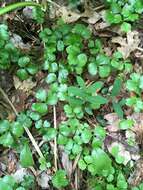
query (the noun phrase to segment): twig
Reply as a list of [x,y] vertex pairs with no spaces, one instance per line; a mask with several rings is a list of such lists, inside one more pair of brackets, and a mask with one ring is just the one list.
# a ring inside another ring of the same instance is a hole
[[143,48],[138,47],[137,50],[139,50],[139,51],[143,52]]
[[72,170],[72,174],[76,169],[76,167],[80,158],[81,154],[81,153],[77,155],[73,164]]
[[75,189],[78,190],[78,169],[76,169],[75,176]]
[[[57,164],[57,139],[55,136],[54,141],[54,158],[55,170],[57,170],[58,169]],[[57,126],[56,113],[56,108],[57,107],[53,106],[53,114],[54,122],[54,126],[55,130],[57,130]]]
[[94,11],[97,11],[104,8],[105,6],[104,5],[100,5],[100,6],[94,8]]
[[[31,133],[27,127],[24,127],[25,130],[27,134],[33,145],[35,149],[39,155],[40,157],[44,157],[39,147]],[[16,116],[18,116],[19,115],[16,109],[6,94],[2,88],[0,86],[0,91],[9,104],[13,110]]]
[[48,3],[50,3],[58,8],[61,8],[61,6],[54,2],[50,0],[47,0]]

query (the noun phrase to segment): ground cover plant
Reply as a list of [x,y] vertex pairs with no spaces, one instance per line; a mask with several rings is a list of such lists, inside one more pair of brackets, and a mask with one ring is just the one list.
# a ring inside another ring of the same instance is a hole
[[79,1],[75,0],[61,1],[41,0],[35,1],[17,1],[13,0],[9,2],[2,0],[0,11],[0,153],[0,189],[5,190],[65,189],[72,190],[143,190],[143,176],[142,172],[143,166],[142,150],[143,144],[143,112],[143,99],[142,95],[143,89],[143,39],[142,35],[143,9],[143,0],[131,0]]

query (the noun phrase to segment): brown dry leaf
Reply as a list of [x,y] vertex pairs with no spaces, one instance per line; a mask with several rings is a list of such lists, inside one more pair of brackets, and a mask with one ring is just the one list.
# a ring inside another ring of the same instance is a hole
[[12,96],[11,101],[12,99],[12,102],[14,105],[17,111],[20,112],[24,110],[25,108],[25,103],[27,98],[27,94],[22,90],[16,90],[12,93],[14,93]]
[[30,51],[31,46],[29,45],[31,44],[27,43],[25,44],[22,39],[22,37],[14,33],[11,34],[11,40],[10,38],[11,42],[15,45],[15,47],[22,49],[20,50]]
[[134,131],[136,135],[137,142],[142,146],[143,146],[143,113],[133,113],[132,115],[127,117],[127,118],[135,120],[134,121],[134,128],[133,126],[132,131]]
[[30,94],[32,89],[36,86],[36,82],[33,82],[31,78],[30,78],[26,80],[22,81],[17,77],[15,76],[13,77],[14,83],[15,88],[21,90],[27,94]]
[[130,176],[128,180],[128,183],[131,185],[129,186],[135,187],[133,186],[138,186],[143,180],[143,159],[141,159],[137,161],[136,166],[134,171]]
[[90,24],[94,24],[98,22],[101,18],[100,14],[96,12],[95,12],[88,18],[87,22]]
[[122,54],[124,59],[128,58],[130,56],[130,52],[131,53],[137,49],[138,49],[140,43],[139,34],[137,31],[132,31],[127,33],[127,37],[126,38],[120,37],[113,37],[112,39],[112,43],[115,43],[120,44],[120,47],[117,48],[119,52],[120,51]]
[[10,152],[9,150],[8,156],[8,160],[7,167],[8,173],[14,173],[16,170],[16,165],[17,161],[16,154],[11,150]]
[[67,153],[63,151],[62,154],[62,159],[61,159],[63,167],[66,171],[68,176],[70,177],[68,178],[71,178],[72,170],[72,163],[69,159],[69,157]]
[[13,174],[12,175],[12,176],[15,180],[18,184],[19,183],[23,181],[24,177],[28,175],[29,173],[27,169],[25,168],[21,168],[17,169],[17,171]]
[[77,21],[81,16],[81,14],[79,14],[70,10],[66,9],[68,8],[64,6],[60,6],[62,7],[56,11],[56,16],[59,17],[60,15],[65,23],[71,23]]
[[85,12],[81,13],[74,12],[70,10],[66,7],[65,6],[61,6],[60,8],[56,10],[54,8],[54,13],[55,11],[54,15],[52,15],[53,18],[55,14],[57,18],[58,16],[59,18],[59,16],[63,18],[61,19],[63,19],[65,23],[72,23],[76,21],[81,18],[87,18],[85,19],[87,23],[92,24],[94,24],[101,19],[101,15],[95,11],[91,9],[85,9]]
[[118,127],[120,119],[119,121],[119,119],[118,115],[115,113],[112,113],[105,115],[104,118],[105,119],[108,121],[108,125],[106,127],[109,132],[116,132],[120,130]]
[[49,183],[51,179],[51,175],[46,173],[47,172],[44,172],[40,174],[37,178],[38,185],[43,189],[49,189],[50,188],[50,184]]

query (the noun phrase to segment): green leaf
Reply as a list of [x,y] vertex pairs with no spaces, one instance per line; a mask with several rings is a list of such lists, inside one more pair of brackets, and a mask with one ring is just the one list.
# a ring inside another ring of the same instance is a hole
[[104,83],[100,81],[94,83],[88,87],[87,88],[87,92],[90,93],[96,93],[96,91],[98,91],[103,87]]
[[114,97],[118,95],[119,95],[122,85],[122,80],[120,78],[116,78],[114,82],[113,87],[111,91],[111,96]]
[[60,134],[58,136],[57,143],[60,145],[66,145],[68,141],[68,138]]
[[58,64],[55,62],[54,62],[50,64],[50,67],[49,72],[53,72],[54,73],[58,71]]
[[123,172],[120,172],[117,177],[117,187],[120,189],[127,189],[128,187],[128,185],[124,176],[122,173]]
[[12,124],[11,128],[12,126],[11,131],[12,132],[14,136],[19,137],[23,135],[24,131],[24,129],[19,122],[16,122],[12,123]]
[[82,149],[81,145],[77,144],[74,144],[72,148],[72,152],[74,155],[78,155],[82,150]]
[[118,164],[123,164],[124,160],[124,157],[119,155],[116,155],[115,159]]
[[99,95],[91,97],[88,97],[88,100],[91,104],[96,106],[97,103],[97,105],[104,104],[105,104],[109,101],[107,99]]
[[50,128],[52,127],[48,128],[47,129],[43,137],[44,139],[49,141],[50,140],[54,139],[56,137],[57,133],[56,129],[54,128]]
[[110,64],[110,58],[104,54],[99,54],[96,58],[96,64],[99,65],[106,65]]
[[119,13],[120,13],[121,9],[121,6],[117,3],[113,2],[111,5],[111,9],[114,14]]
[[90,139],[91,141],[92,134],[90,129],[85,129],[82,131],[81,138],[84,144],[85,143],[89,143]]
[[43,124],[42,120],[39,120],[35,122],[35,128],[38,129],[42,128]]
[[93,160],[92,156],[88,155],[84,157],[84,159],[87,164],[91,164],[93,161]]
[[[9,175],[5,175],[2,180],[3,182],[7,184],[11,187],[14,187],[15,183],[16,183],[14,178],[13,177]],[[0,185],[0,187],[1,187],[1,186]]]
[[131,24],[127,23],[128,22],[123,22],[121,26],[121,31],[122,31],[126,33],[131,31]]
[[56,105],[58,101],[58,97],[56,93],[49,92],[48,94],[48,98],[46,102],[48,105]]
[[41,39],[45,42],[48,42],[49,38],[49,37],[52,33],[52,31],[48,28],[43,28],[45,29],[41,31],[39,35]]
[[68,87],[68,92],[69,96],[77,96],[83,98],[85,98],[85,95],[84,90],[77,87],[71,86],[72,87]]
[[97,65],[93,62],[92,62],[88,64],[88,71],[92,76],[93,74],[93,76],[97,74]]
[[38,66],[35,64],[30,64],[27,66],[27,70],[29,74],[34,75],[38,72]]
[[59,51],[63,51],[64,49],[64,42],[61,40],[60,39],[57,43],[57,50]]
[[66,172],[63,170],[58,170],[58,172],[57,170],[55,174],[52,178],[52,180],[53,186],[59,189],[67,186],[68,185],[68,181],[66,177]]
[[143,76],[140,77],[139,86],[142,90],[143,88]]
[[91,34],[91,32],[85,25],[81,24],[76,24],[73,29],[72,32],[78,34],[80,34],[83,38],[88,39],[90,38]]
[[20,69],[18,70],[17,71],[17,75],[21,80],[25,80],[29,78],[29,76],[26,70],[27,69]]
[[15,189],[17,190],[27,190],[23,187],[19,187],[17,188]]
[[41,114],[46,114],[48,111],[48,107],[46,103],[33,103],[32,106],[32,110],[35,111],[36,111]]
[[17,120],[21,125],[23,127],[25,127],[30,128],[32,124],[32,122],[30,118],[28,116],[23,113],[22,113],[18,115]]
[[26,56],[22,56],[24,57],[20,57],[18,61],[18,65],[21,67],[25,67],[30,61],[30,58]]
[[1,190],[13,190],[13,188],[8,184],[5,183],[5,181],[4,183],[2,179],[0,179],[0,186]]
[[47,98],[47,91],[45,89],[41,88],[42,89],[39,89],[36,93],[35,97],[39,100],[43,102],[45,102]]
[[106,171],[110,171],[111,167],[111,160],[107,154],[101,149],[99,148],[97,148],[93,150],[92,153],[93,161],[94,165],[93,169],[94,167],[94,174],[96,174],[101,175],[103,171],[108,170]]
[[78,66],[82,67],[85,66],[86,62],[87,64],[87,58],[86,54],[82,53],[83,54],[79,54],[77,57],[78,61]]
[[84,160],[82,159],[81,158],[78,162],[78,165],[81,170],[85,170],[86,168],[86,164]]
[[6,133],[1,136],[0,137],[0,144],[1,144],[6,147],[11,147],[13,145],[14,141],[14,140],[10,132],[8,132]]
[[20,162],[23,168],[24,167],[26,167],[24,168],[29,167],[34,165],[33,156],[32,158],[32,153],[28,144],[26,143],[21,151],[20,156]]
[[103,66],[99,66],[99,76],[102,78],[108,77],[111,71],[111,70],[110,66],[105,65]]
[[86,87],[85,84],[84,80],[79,76],[77,76],[76,79],[79,86],[79,87],[84,88]]
[[48,74],[48,75],[45,79],[45,81],[49,84],[56,81],[56,77],[57,78],[55,73],[52,73]]
[[125,120],[120,121],[119,126],[119,128],[123,130],[130,129],[133,127],[134,123],[134,121],[130,119],[125,119],[127,120],[123,119]]
[[0,134],[2,134],[10,129],[10,122],[7,120],[1,120],[0,123]]
[[106,131],[103,127],[99,126],[96,126],[94,131],[96,136],[100,139],[104,139],[106,135]]
[[116,112],[120,119],[123,119],[124,113],[120,104],[113,101],[112,103],[114,111]]
[[40,8],[42,7],[36,7],[32,9],[32,14],[33,18],[38,22],[36,23],[42,24],[44,21],[44,13],[42,9]]

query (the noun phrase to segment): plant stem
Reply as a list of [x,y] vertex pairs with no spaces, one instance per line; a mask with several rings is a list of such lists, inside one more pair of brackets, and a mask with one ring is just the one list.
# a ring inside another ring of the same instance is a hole
[[[55,170],[57,171],[58,168],[57,163],[57,139],[55,136],[54,141],[54,156]],[[53,112],[54,122],[54,126],[55,130],[57,130],[57,126],[56,113],[56,108],[57,107],[53,106]]]
[[42,5],[34,2],[18,2],[20,3],[15,3],[7,6],[5,7],[0,8],[0,16],[5,14],[16,9],[21,8],[27,6],[35,6],[42,7]]

